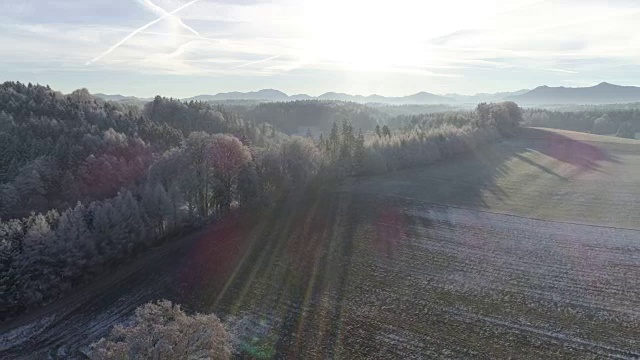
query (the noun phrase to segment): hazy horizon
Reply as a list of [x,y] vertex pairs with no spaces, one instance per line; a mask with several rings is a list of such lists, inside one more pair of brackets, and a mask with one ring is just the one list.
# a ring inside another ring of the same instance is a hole
[[181,98],[204,94],[272,88],[291,94],[318,95],[329,91],[367,95],[400,96],[425,91],[436,94],[457,93],[462,94],[489,93],[530,89],[540,85],[573,87],[594,85],[604,81],[622,85],[640,84],[639,36],[635,31],[640,5],[631,1],[539,1],[535,0],[451,1],[444,3],[409,1],[368,3],[363,1],[339,2],[335,1],[173,0],[92,0],[78,4],[71,0],[43,3],[33,0],[8,0],[0,4],[0,44],[4,45],[0,65],[3,70],[0,79],[47,84],[66,92],[85,87],[94,92],[145,97],[161,94]]

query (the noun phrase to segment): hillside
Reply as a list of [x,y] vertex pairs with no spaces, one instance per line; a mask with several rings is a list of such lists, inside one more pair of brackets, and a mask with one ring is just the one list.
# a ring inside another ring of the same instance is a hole
[[640,356],[636,344],[640,291],[636,285],[640,270],[634,265],[640,252],[639,209],[640,155],[638,142],[571,132],[527,128],[520,137],[494,144],[452,161],[377,177],[356,179],[336,191],[312,193],[259,216],[212,227],[163,248],[118,273],[35,315],[0,328],[0,356],[9,359],[23,357],[25,347],[35,351],[34,356],[50,353],[73,354],[104,334],[112,324],[125,320],[138,305],[161,297],[183,303],[187,309],[219,313],[238,342],[239,356],[344,358],[425,356],[460,358],[492,357],[497,358],[635,358]]
[[201,95],[184,99],[187,101],[210,101],[233,100],[249,100],[272,101],[319,100],[334,100],[361,103],[401,104],[438,104],[455,102],[454,99],[425,92],[422,92],[411,95],[399,97],[388,97],[377,95],[371,95],[367,96],[346,94],[347,93],[328,92],[315,97],[304,94],[299,94],[290,96],[278,90],[267,89],[251,92],[238,92],[220,93],[213,95]]
[[[378,178],[365,182],[358,187],[362,191],[381,192],[380,186],[387,184],[395,195],[416,200],[474,208],[484,208],[492,211],[548,220],[574,222],[617,227],[640,229],[640,207],[634,200],[640,197],[640,191],[635,184],[640,180],[640,141],[571,131],[539,128],[525,128],[519,139],[509,139],[466,158],[458,160],[456,164],[440,164],[428,169],[403,172],[385,176],[384,181]],[[440,191],[423,191],[430,188]]]
[[520,104],[601,104],[628,103],[640,101],[640,87],[628,86],[621,86],[603,82],[599,84],[591,87],[578,87],[574,88],[568,87],[555,87],[541,86],[521,95],[511,96],[505,99],[514,101]]
[[450,93],[443,95],[453,99],[460,103],[475,104],[483,102],[494,102],[503,101],[511,96],[515,96],[525,94],[531,90],[525,89],[509,92],[485,93],[478,93],[474,95],[465,95],[454,93]]
[[124,102],[132,102],[130,103],[139,102],[145,102],[153,100],[152,98],[141,98],[133,96],[126,96],[118,94],[111,95],[100,93],[91,94],[93,95],[93,96],[101,99],[105,101]]
[[244,93],[242,92],[234,92],[220,93],[213,95],[201,95],[190,98],[184,99],[186,101],[206,101],[229,100],[252,100],[275,101],[284,101],[289,100],[289,96],[286,94],[280,91],[272,89],[265,89],[257,91]]

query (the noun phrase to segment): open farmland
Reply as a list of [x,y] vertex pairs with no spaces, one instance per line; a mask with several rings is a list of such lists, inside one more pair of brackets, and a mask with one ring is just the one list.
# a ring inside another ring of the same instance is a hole
[[105,334],[114,323],[126,320],[136,306],[155,299],[167,298],[184,304],[188,310],[219,313],[235,337],[235,348],[241,356],[299,358],[431,358],[640,358],[640,143],[636,141],[542,129],[526,129],[521,136],[435,166],[366,179],[356,179],[334,191],[314,194],[262,216],[215,226],[155,251],[132,265],[58,303],[0,328],[0,358],[80,356],[78,350]]

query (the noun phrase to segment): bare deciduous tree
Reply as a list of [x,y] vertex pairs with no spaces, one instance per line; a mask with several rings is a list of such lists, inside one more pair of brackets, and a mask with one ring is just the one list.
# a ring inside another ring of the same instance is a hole
[[90,356],[91,360],[154,359],[162,360],[187,359],[228,359],[231,354],[231,349],[229,336],[219,319],[214,315],[197,314],[190,316],[180,309],[180,305],[174,305],[169,301],[163,300],[155,304],[151,302],[136,309],[134,323],[130,326],[116,325],[109,336],[91,345],[92,351]]

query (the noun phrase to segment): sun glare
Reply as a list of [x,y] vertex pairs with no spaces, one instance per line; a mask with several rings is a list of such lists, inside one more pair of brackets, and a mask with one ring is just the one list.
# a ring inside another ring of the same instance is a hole
[[[481,2],[451,1],[446,4],[415,0],[383,1],[348,1],[328,0],[326,1],[307,1],[304,5],[303,31],[307,39],[306,49],[307,55],[319,61],[346,67],[351,70],[360,71],[385,71],[397,68],[429,66],[438,65],[432,50],[427,41],[469,27],[478,26],[483,14],[493,14],[497,7],[494,0]],[[465,6],[465,11],[460,11],[461,6]]]

